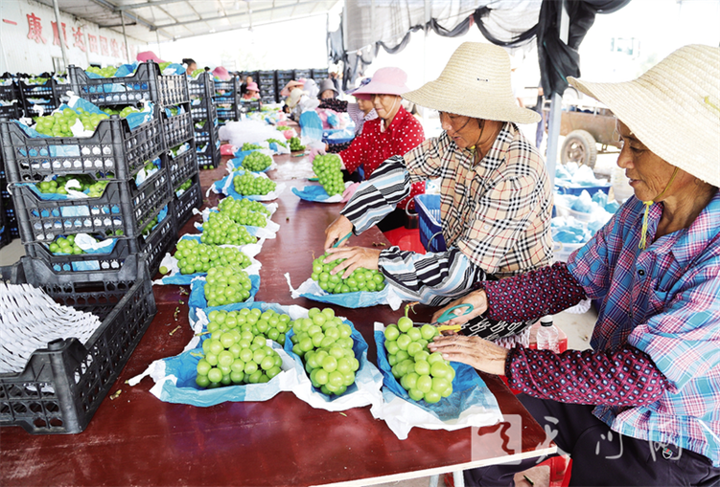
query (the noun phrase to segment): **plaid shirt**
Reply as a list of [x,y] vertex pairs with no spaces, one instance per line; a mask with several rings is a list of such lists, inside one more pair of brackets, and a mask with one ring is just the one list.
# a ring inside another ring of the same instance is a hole
[[491,274],[512,274],[537,268],[550,263],[552,244],[550,230],[552,203],[552,190],[542,158],[514,124],[506,122],[490,150],[478,164],[474,164],[474,151],[459,148],[445,132],[438,138],[429,139],[404,156],[411,181],[430,178],[441,178],[441,217],[447,247],[456,246],[476,265]]
[[648,223],[648,248],[643,251],[638,248],[641,235],[643,203],[632,197],[603,229],[599,231],[588,244],[571,255],[567,267],[589,297],[603,300],[591,342],[596,351],[609,351],[621,349],[626,343],[646,353],[669,381],[669,390],[651,405],[636,407],[597,406],[594,413],[616,431],[628,436],[676,445],[707,456],[716,467],[720,465],[720,327],[720,191],[689,227],[654,240],[654,236],[662,214],[662,203],[654,204],[650,209]]
[[[548,263],[551,255],[550,229],[551,191],[542,159],[513,124],[506,123],[488,154],[473,170],[473,152],[459,149],[444,132],[439,139],[429,139],[403,157],[393,157],[385,161],[359,189],[341,212],[353,223],[356,232],[362,233],[384,217],[409,193],[411,183],[432,178],[442,178],[443,228],[449,251],[422,255],[403,251],[396,247],[381,251],[379,263],[381,270],[403,298],[437,306],[463,295],[477,283],[485,278],[485,273],[527,271]],[[449,239],[447,227],[463,234]]]

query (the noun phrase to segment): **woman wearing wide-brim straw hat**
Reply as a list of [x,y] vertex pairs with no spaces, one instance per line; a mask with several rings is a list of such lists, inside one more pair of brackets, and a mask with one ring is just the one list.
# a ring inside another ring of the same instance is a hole
[[[552,205],[552,193],[542,157],[520,131],[517,124],[537,122],[539,116],[535,112],[519,107],[512,92],[510,58],[504,49],[490,44],[466,42],[455,51],[438,79],[428,83],[417,90],[404,93],[402,97],[421,106],[438,110],[444,132],[437,138],[428,139],[402,157],[393,157],[383,162],[371,179],[360,187],[336,220],[328,229],[325,245],[334,256],[348,258],[335,269],[353,269],[357,266],[381,270],[389,283],[403,298],[437,306],[466,294],[478,282],[488,278],[501,277],[541,267],[549,263],[551,258],[550,224]],[[411,184],[430,179],[440,179],[442,231],[448,251],[424,254],[400,251],[397,247],[382,250],[351,247],[329,248],[350,231],[358,233],[370,227],[407,195]],[[496,339],[515,335],[528,328],[529,323],[497,323],[481,318],[465,327],[462,332]]]
[[[606,225],[565,263],[492,283],[458,301],[474,304],[475,311],[496,319],[526,319],[559,312],[585,298],[602,300],[591,343],[594,350],[555,352],[517,347],[509,352],[484,340],[445,336],[430,344],[430,350],[442,352],[447,359],[467,363],[483,371],[507,376],[511,386],[522,391],[521,401],[547,431],[553,431],[559,448],[573,458],[571,485],[720,485],[720,249],[720,48],[696,45],[680,48],[633,82],[595,83],[570,78],[571,84],[609,107],[618,118],[618,131],[623,144],[617,163],[625,172],[635,193]],[[511,469],[501,466],[465,472],[467,485],[501,485],[501,478],[513,478]],[[524,471],[533,462],[511,468]]]

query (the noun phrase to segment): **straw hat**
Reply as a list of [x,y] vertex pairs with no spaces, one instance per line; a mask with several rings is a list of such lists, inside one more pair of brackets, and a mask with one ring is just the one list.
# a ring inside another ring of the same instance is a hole
[[418,105],[445,112],[474,118],[523,124],[536,123],[541,119],[539,114],[531,110],[519,107],[512,91],[510,57],[503,48],[491,44],[464,42],[453,54],[438,79],[427,83],[419,89],[403,94],[404,98]]
[[669,163],[716,187],[720,186],[720,48],[700,45],[690,45],[677,50],[637,79],[632,81],[619,83],[595,83],[569,78],[570,84],[609,107],[620,120],[654,153]]
[[285,97],[289,96],[292,90],[297,87],[303,87],[303,86],[305,82],[304,78],[299,80],[292,80],[287,83],[280,92],[281,96],[285,96]]
[[361,86],[353,93],[354,95],[363,94],[378,94],[401,95],[407,93],[410,89],[406,86],[407,74],[400,68],[389,67],[377,70],[369,83]]
[[294,88],[291,93],[289,98],[287,99],[286,103],[292,110],[296,107],[300,100],[303,95],[305,94],[301,88]]

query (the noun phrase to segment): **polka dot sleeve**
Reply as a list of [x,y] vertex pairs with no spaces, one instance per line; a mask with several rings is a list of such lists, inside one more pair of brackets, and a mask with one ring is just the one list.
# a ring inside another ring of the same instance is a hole
[[640,406],[653,403],[669,389],[669,382],[647,354],[628,344],[616,351],[597,352],[590,350],[579,351],[571,350],[559,354],[546,350],[532,350],[519,346],[512,348],[506,360],[505,371],[510,386],[532,396],[567,403],[619,406]]
[[586,297],[585,291],[570,273],[564,262],[558,262],[551,266],[497,281],[485,281],[480,285],[485,289],[488,300],[488,307],[487,316],[491,319],[512,322],[537,319],[545,315],[554,314],[576,304]]

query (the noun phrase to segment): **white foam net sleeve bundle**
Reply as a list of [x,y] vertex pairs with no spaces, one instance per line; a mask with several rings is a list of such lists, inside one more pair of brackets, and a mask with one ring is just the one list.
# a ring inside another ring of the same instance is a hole
[[57,339],[77,338],[84,345],[102,323],[98,317],[90,313],[79,311],[57,303],[41,290],[27,284],[14,285],[0,282],[0,374],[22,372],[34,350],[46,348],[48,343]]

